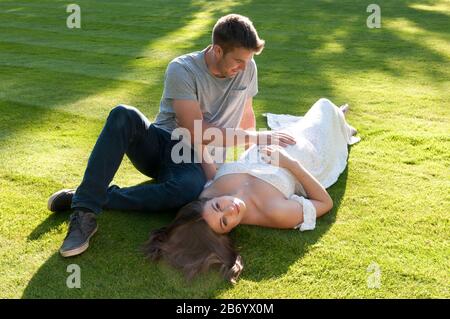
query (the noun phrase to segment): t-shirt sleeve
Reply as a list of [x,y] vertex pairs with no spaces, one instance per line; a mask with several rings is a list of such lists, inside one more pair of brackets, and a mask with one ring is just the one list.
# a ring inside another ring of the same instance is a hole
[[164,85],[163,98],[170,99],[179,99],[194,100],[198,100],[195,81],[192,75],[188,72],[184,66],[177,62],[173,61],[168,65],[165,75]]
[[249,88],[247,97],[254,97],[258,92],[258,84],[257,67],[255,61],[252,59],[250,63],[251,63],[252,74],[251,76]]

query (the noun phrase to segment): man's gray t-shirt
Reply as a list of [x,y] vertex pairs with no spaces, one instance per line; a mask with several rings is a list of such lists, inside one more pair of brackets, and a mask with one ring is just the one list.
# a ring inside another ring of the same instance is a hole
[[227,128],[237,128],[241,120],[247,98],[255,96],[258,92],[257,75],[257,70],[255,62],[253,59],[248,63],[245,69],[232,78],[218,78],[211,74],[207,67],[205,60],[205,53],[208,48],[204,50],[184,55],[176,58],[169,63],[165,75],[164,89],[160,104],[160,111],[155,120],[154,125],[170,133],[178,127],[174,111],[172,105],[174,99],[193,100],[199,102],[204,120],[218,127]]

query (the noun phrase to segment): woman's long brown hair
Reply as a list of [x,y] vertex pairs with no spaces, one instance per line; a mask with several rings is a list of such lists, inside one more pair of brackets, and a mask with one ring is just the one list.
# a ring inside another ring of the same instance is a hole
[[200,273],[208,271],[212,266],[217,267],[225,279],[233,283],[235,283],[243,268],[242,258],[236,251],[230,238],[226,235],[216,233],[211,229],[202,216],[203,209],[207,199],[199,199],[188,204],[181,208],[173,222],[169,225],[155,230],[150,233],[150,237],[144,246],[144,253],[146,257],[153,261],[164,260],[174,267],[182,270],[189,281]]

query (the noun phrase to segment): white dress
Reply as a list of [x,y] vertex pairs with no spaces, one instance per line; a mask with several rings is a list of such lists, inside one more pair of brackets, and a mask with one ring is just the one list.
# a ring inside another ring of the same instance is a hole
[[[352,136],[351,128],[347,123],[341,110],[328,99],[320,98],[303,117],[296,119],[292,117],[277,127],[279,131],[289,134],[296,139],[296,144],[290,145],[285,148],[289,155],[297,160],[320,182],[323,187],[327,188],[334,184],[347,165],[348,145],[356,143],[359,139]],[[237,162],[225,163],[218,169],[214,181],[227,174],[246,173],[256,177],[270,184],[280,191],[286,198],[298,200],[304,208],[305,225],[307,218],[306,206],[314,208],[310,202],[306,199],[307,195],[301,184],[289,170],[265,163],[260,157],[258,145],[248,149]],[[315,209],[314,211],[314,225],[305,226],[302,228],[313,229],[315,224]],[[309,212],[310,218],[313,213]]]

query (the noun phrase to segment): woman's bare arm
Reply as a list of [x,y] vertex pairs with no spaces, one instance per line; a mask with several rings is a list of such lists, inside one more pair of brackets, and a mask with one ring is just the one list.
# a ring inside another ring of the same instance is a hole
[[[333,201],[324,187],[318,182],[316,178],[309,173],[300,163],[288,155],[285,151],[280,148],[268,146],[261,151],[269,156],[268,160],[272,165],[276,165],[288,169],[302,185],[306,193],[308,198],[312,203],[316,210],[316,218],[318,218],[330,211],[333,206]],[[301,204],[295,200],[287,199],[277,200],[274,206],[273,214],[271,214],[273,226],[271,227],[282,228],[291,228],[295,227],[303,222],[303,208]]]
[[316,178],[309,173],[298,161],[293,161],[291,165],[286,169],[289,169],[292,173],[302,185],[307,195],[308,199],[312,201],[316,209],[318,217],[322,215],[332,209],[333,202],[330,196],[324,187],[318,182]]
[[[274,208],[270,217],[270,223],[269,227],[285,229],[291,229],[298,226],[304,222],[303,213],[303,208],[301,204],[295,200],[287,199],[281,199],[274,204]],[[316,210],[316,219],[324,215],[331,210],[332,206],[328,206],[323,203],[319,201],[314,200],[310,200],[314,206]]]

